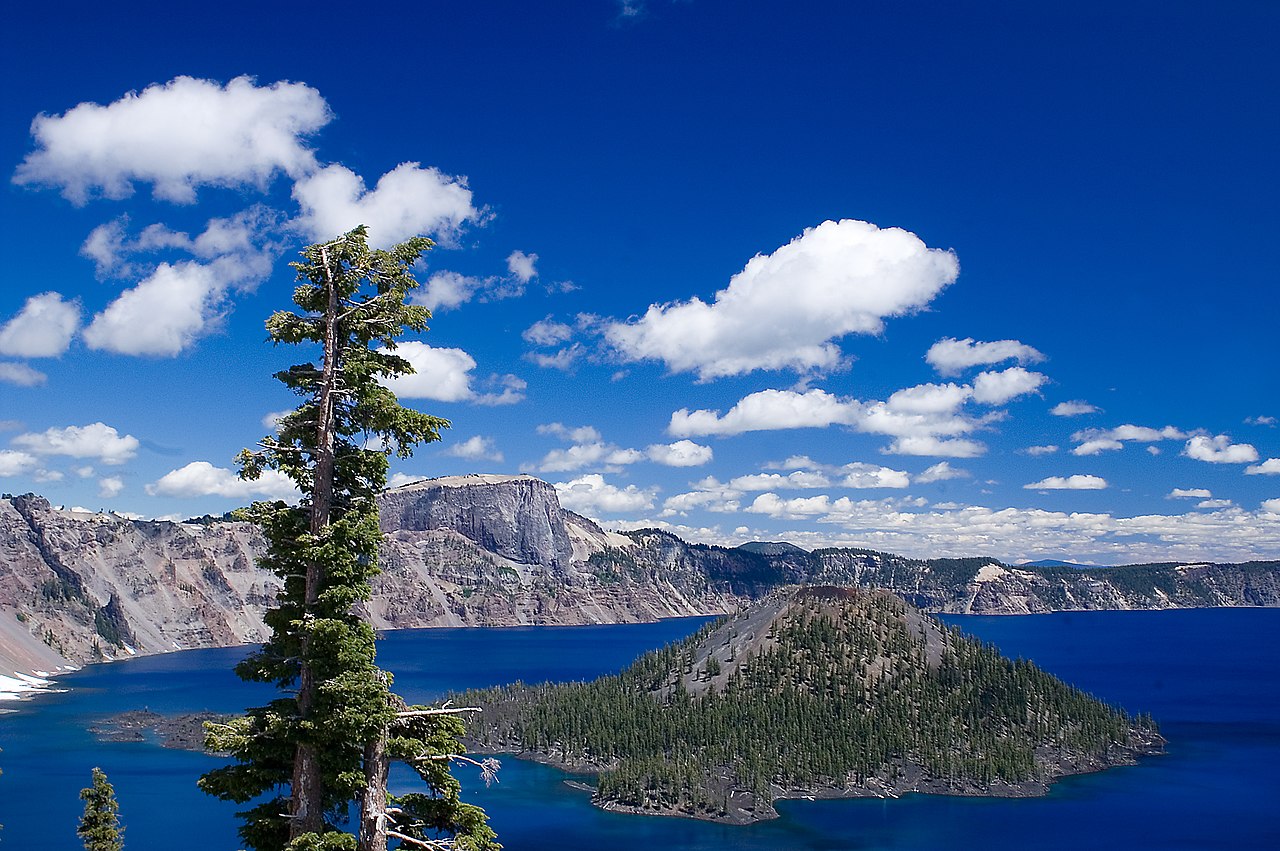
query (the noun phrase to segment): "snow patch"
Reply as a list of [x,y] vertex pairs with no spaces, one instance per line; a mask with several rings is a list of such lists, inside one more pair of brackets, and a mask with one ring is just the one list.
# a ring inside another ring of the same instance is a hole
[[1009,571],[997,564],[986,564],[980,568],[974,578],[973,582],[983,583],[993,581],[1009,575]]
[[53,682],[42,677],[16,672],[7,675],[0,674],[0,701],[7,701],[23,699],[34,693],[47,689]]

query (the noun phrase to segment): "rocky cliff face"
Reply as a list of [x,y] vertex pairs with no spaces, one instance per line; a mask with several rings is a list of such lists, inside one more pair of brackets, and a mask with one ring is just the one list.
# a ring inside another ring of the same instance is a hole
[[[1156,565],[1080,570],[1058,567],[1009,567],[988,559],[917,560],[859,549],[806,550],[777,544],[727,548],[691,544],[655,529],[618,535],[560,507],[552,486],[527,476],[467,476],[428,480],[390,490],[381,498],[384,541],[369,614],[377,628],[630,622],[731,611],[781,585],[808,583],[886,588],[929,611],[1026,614],[1067,609],[1144,609],[1198,606],[1280,605],[1280,563]],[[0,671],[52,671],[63,665],[133,654],[257,642],[267,635],[262,615],[273,600],[279,580],[254,566],[264,543],[255,527],[236,521],[188,522],[143,521],[57,509],[39,496],[0,498]]]
[[552,485],[529,476],[472,475],[425,480],[388,491],[380,501],[381,526],[384,533],[446,530],[456,532],[485,550],[512,561],[541,567],[561,576],[569,571],[573,553],[562,509]]
[[[135,521],[112,515],[65,511],[34,495],[0,498],[0,671],[56,671],[60,666],[136,654],[258,642],[268,635],[262,615],[273,601],[279,580],[254,566],[265,545],[256,527],[239,521],[189,522]],[[603,551],[626,553],[636,545],[630,538],[604,531],[592,521],[561,509],[552,486],[530,477],[465,476],[424,481],[388,491],[381,500],[384,541],[369,614],[379,629],[471,625],[571,624],[651,621],[665,617],[720,613],[736,606],[738,597],[700,581],[688,594],[661,578],[645,583],[617,583],[590,560]]]
[[254,642],[268,634],[261,618],[277,587],[276,580],[253,565],[262,541],[255,528],[245,523],[193,524],[131,521],[114,515],[61,511],[40,497],[29,495],[0,500],[0,622],[0,667],[51,670],[68,661],[75,663],[130,654]]

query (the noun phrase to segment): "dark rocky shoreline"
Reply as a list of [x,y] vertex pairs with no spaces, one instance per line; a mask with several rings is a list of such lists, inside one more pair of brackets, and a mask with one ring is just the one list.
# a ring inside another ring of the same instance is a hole
[[[720,813],[682,808],[666,808],[631,805],[603,797],[588,783],[575,779],[564,781],[570,788],[591,793],[593,805],[606,811],[702,820],[734,825],[746,825],[780,817],[774,805],[778,800],[822,800],[868,798],[898,798],[908,794],[946,795],[967,797],[1030,798],[1047,796],[1054,781],[1068,776],[1094,773],[1121,766],[1135,765],[1139,758],[1164,754],[1166,739],[1157,735],[1153,739],[1136,735],[1127,746],[1114,748],[1106,756],[1084,755],[1066,756],[1055,761],[1042,763],[1046,778],[1015,783],[1000,781],[984,784],[974,781],[949,782],[929,777],[917,765],[899,765],[897,777],[881,776],[868,778],[857,785],[838,786],[832,784],[790,788],[774,786],[767,801],[734,784],[727,772],[715,786],[727,803],[727,812]],[[504,753],[517,758],[548,765],[577,775],[592,774],[606,767],[589,765],[579,761],[567,762],[541,752],[526,751],[513,753],[477,748],[486,753]]]
[[144,708],[116,714],[100,720],[89,727],[89,731],[105,742],[134,742],[157,741],[162,746],[168,748],[204,752],[204,722],[224,722],[235,716],[208,712],[165,715]]

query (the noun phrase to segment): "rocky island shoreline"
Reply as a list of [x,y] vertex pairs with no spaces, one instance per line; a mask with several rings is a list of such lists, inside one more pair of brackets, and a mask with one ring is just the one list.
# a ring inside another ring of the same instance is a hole
[[206,722],[220,723],[227,721],[234,716],[207,712],[164,715],[145,708],[115,714],[94,722],[88,729],[102,742],[138,742],[155,741],[164,747],[173,749],[206,752],[204,726]]
[[[968,781],[945,780],[928,776],[918,765],[900,765],[880,776],[864,779],[853,785],[817,784],[793,787],[773,786],[762,796],[736,783],[731,775],[709,777],[708,789],[725,802],[722,808],[696,808],[686,805],[637,804],[602,795],[597,787],[586,781],[571,779],[564,781],[566,786],[590,794],[593,805],[607,811],[634,814],[698,819],[733,825],[745,825],[777,818],[776,802],[785,800],[894,799],[910,794],[944,795],[968,797],[1033,798],[1047,796],[1053,783],[1067,776],[1096,773],[1117,767],[1137,765],[1138,759],[1165,754],[1166,739],[1158,735],[1136,735],[1130,745],[1114,747],[1106,755],[1082,754],[1058,760],[1055,773],[1045,778],[1012,782],[997,780],[984,784]],[[527,751],[508,755],[548,765],[573,774],[594,775],[608,766],[589,766]],[[504,755],[504,751],[477,748],[486,755]]]

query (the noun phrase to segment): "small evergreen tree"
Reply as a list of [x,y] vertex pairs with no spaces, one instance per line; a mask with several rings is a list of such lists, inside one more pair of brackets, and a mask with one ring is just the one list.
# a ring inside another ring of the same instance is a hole
[[[409,707],[390,691],[390,676],[375,665],[375,632],[356,607],[370,598],[380,536],[376,496],[385,486],[390,452],[407,458],[416,444],[435,441],[449,422],[402,406],[381,380],[413,373],[412,366],[393,352],[405,330],[425,331],[428,310],[404,302],[417,283],[409,268],[433,243],[417,237],[387,251],[370,249],[362,226],[335,240],[304,249],[294,299],[302,312],[275,312],[266,324],[272,342],[316,345],[321,348],[321,362],[295,365],[275,376],[304,400],[253,453],[246,449],[239,457],[242,478],[254,479],[270,469],[292,478],[303,496],[299,504],[257,503],[240,514],[263,528],[269,549],[259,563],[284,579],[277,605],[265,615],[272,636],[235,670],[244,679],[276,684],[288,694],[227,724],[207,726],[210,749],[230,752],[238,762],[203,775],[200,787],[217,797],[242,803],[275,793],[242,814],[241,838],[254,851],[385,851],[389,837],[420,847],[448,847],[478,851],[499,848],[482,809],[460,802],[458,782],[449,774],[449,763],[464,759],[459,741],[463,728],[455,708]],[[386,790],[389,762],[409,762],[426,784],[428,793],[405,796],[392,806]],[[353,808],[357,811],[358,837],[340,830]]]
[[80,798],[85,801],[84,813],[77,829],[77,836],[83,841],[86,851],[119,851],[123,846],[122,838],[123,830],[119,823],[118,806],[113,787],[106,775],[100,768],[96,767],[92,769],[92,785],[80,791]]

